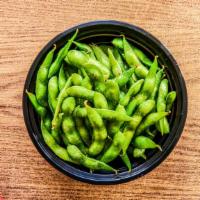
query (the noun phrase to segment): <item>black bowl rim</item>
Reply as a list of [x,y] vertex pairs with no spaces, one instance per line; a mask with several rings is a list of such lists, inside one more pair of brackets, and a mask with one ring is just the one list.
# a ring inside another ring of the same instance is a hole
[[[180,137],[183,131],[183,130],[187,115],[188,102],[187,97],[187,92],[185,82],[182,75],[177,63],[167,48],[156,38],[151,34],[141,28],[131,24],[124,22],[113,20],[95,20],[97,21],[92,21],[84,23],[78,25],[68,29],[61,33],[56,36],[45,45],[39,53],[32,64],[27,76],[26,79],[23,92],[23,96],[22,103],[24,119],[30,138],[40,154],[53,166],[60,171],[77,180],[83,181],[88,183],[103,184],[116,184],[126,182],[137,178],[144,175],[152,170],[158,166],[170,153],[174,148]],[[40,145],[38,138],[34,137],[33,130],[28,119],[29,115],[27,107],[27,97],[25,92],[27,87],[30,83],[30,78],[34,72],[34,67],[37,61],[41,59],[43,53],[52,46],[55,42],[60,40],[67,35],[72,33],[77,29],[93,26],[91,25],[103,25],[101,24],[108,25],[112,25],[125,26],[128,28],[138,32],[144,35],[151,40],[164,51],[168,58],[172,62],[174,67],[176,68],[177,74],[180,84],[182,91],[184,101],[183,102],[183,114],[180,123],[175,136],[164,152],[160,153],[159,157],[152,163],[144,169],[137,172],[138,173],[131,172],[128,176],[124,177],[108,179],[101,178],[97,179],[97,180],[91,177],[85,177],[80,173],[83,172],[79,170],[79,173],[73,174],[74,168],[67,163],[69,172],[65,170],[52,159],[52,155],[47,154],[47,151],[45,147]]]

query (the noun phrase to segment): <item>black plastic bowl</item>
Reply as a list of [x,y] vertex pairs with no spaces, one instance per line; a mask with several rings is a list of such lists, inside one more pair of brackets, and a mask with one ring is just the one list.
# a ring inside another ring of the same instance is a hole
[[[65,174],[83,181],[101,184],[120,183],[137,178],[137,177],[142,176],[153,169],[161,163],[173,149],[181,134],[185,123],[187,112],[187,96],[185,83],[178,66],[175,60],[163,44],[150,34],[142,29],[126,23],[115,21],[92,21],[94,22],[85,23],[69,29],[52,39],[40,52],[33,63],[29,71],[25,84],[23,98],[23,110],[25,122],[30,136],[35,146],[45,159],[56,168]],[[170,84],[171,89],[177,91],[177,98],[171,115],[170,116],[170,121],[171,133],[163,137],[157,137],[155,141],[162,145],[163,152],[155,151],[148,151],[148,161],[137,161],[131,160],[133,164],[133,170],[129,173],[120,161],[115,161],[112,165],[119,170],[118,175],[104,172],[95,172],[91,174],[87,169],[65,162],[59,158],[48,148],[43,139],[41,133],[38,118],[26,96],[25,90],[34,91],[36,74],[39,66],[47,52],[52,48],[53,44],[57,45],[58,49],[70,38],[77,28],[80,30],[76,40],[87,42],[92,42],[96,43],[103,42],[110,42],[113,38],[123,34],[133,43],[148,54],[153,60],[153,56],[158,55],[160,65],[167,66],[166,74]]]

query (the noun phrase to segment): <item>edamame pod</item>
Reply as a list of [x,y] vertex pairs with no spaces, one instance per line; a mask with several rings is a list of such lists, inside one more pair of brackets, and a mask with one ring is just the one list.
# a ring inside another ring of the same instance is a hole
[[52,112],[53,114],[56,108],[57,102],[57,98],[59,93],[58,80],[57,76],[53,76],[49,81],[48,86],[48,100],[49,106]]
[[46,56],[43,62],[39,68],[37,73],[36,82],[35,92],[38,103],[42,106],[45,106],[45,108],[48,104],[47,99],[47,95],[48,75],[49,69],[51,65],[53,59],[55,48],[56,50],[56,46],[54,44],[54,48],[50,51],[49,52]]
[[174,91],[170,91],[172,92],[169,92],[166,98],[166,110],[168,113],[171,109],[176,98],[176,92]]
[[161,146],[155,143],[154,141],[147,137],[143,136],[139,136],[135,138],[133,142],[134,147],[141,149],[153,149],[158,148],[161,152],[162,150]]
[[78,28],[72,37],[71,37],[67,43],[58,53],[56,58],[50,67],[48,75],[48,78],[50,78],[56,74],[59,70],[61,66],[61,64],[63,60],[66,56],[68,52],[69,48],[70,48],[73,41],[76,37],[78,33]]
[[45,116],[47,112],[46,108],[40,105],[37,100],[35,95],[33,93],[29,92],[26,90],[26,93],[35,110],[38,114],[40,117],[45,117]]
[[156,112],[158,113],[153,113],[149,114],[139,126],[136,131],[136,134],[134,135],[138,136],[139,135],[144,131],[150,126],[154,124],[159,121],[159,120],[163,118],[169,114],[168,112]]
[[83,154],[75,145],[68,145],[67,150],[68,153],[72,160],[81,165],[82,165],[87,168],[91,170],[102,170],[109,171],[117,173],[117,170],[116,170],[110,166],[100,161],[93,158],[88,157]]

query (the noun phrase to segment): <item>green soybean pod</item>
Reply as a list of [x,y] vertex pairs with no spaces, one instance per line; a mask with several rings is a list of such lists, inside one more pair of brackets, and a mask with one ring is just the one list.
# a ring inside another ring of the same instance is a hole
[[[139,49],[132,45],[131,46],[134,52],[140,61],[144,64],[149,67],[151,66],[152,62],[146,55],[143,51]],[[123,49],[123,39],[121,38],[114,38],[112,42],[114,46],[120,49]]]
[[91,46],[98,61],[100,62],[109,69],[110,69],[110,64],[108,56],[107,56],[101,48],[97,45],[91,45]]
[[58,82],[59,90],[61,91],[64,87],[65,84],[67,80],[66,75],[64,69],[64,65],[62,65],[59,72],[58,78]]
[[142,63],[146,65],[144,66],[146,66],[150,67],[152,64],[152,62],[146,55],[143,51],[139,49],[134,46],[132,46],[134,52]]
[[[115,120],[111,121],[108,125],[108,129],[107,127],[108,131],[108,135],[112,137],[113,139],[113,137],[120,129],[120,128],[124,122],[122,121]],[[126,110],[125,110],[124,106],[123,106],[119,104],[116,108],[116,112],[117,111],[122,114],[126,114]]]
[[65,135],[62,133],[61,136],[63,142],[66,147],[70,144],[69,143]]
[[62,122],[63,114],[64,113],[59,113],[59,114],[56,120],[56,126],[52,129],[51,133],[54,138],[59,145],[60,143],[60,127]]
[[57,99],[57,103],[56,106],[55,111],[52,122],[52,128],[55,127],[56,127],[56,118],[57,118],[60,111],[63,100],[68,96],[67,91],[68,87],[69,88],[71,84],[71,78],[70,76],[65,84],[64,88],[63,88],[59,94]]
[[53,137],[48,131],[43,122],[42,120],[41,123],[41,130],[43,138],[46,144],[57,156],[63,160],[73,163],[77,163],[71,159],[68,154],[66,149],[57,144],[54,138]]
[[172,92],[169,92],[166,98],[166,110],[168,113],[171,109],[176,98],[176,92],[174,91],[170,91]]
[[105,163],[108,163],[112,161],[119,156],[120,153],[122,149],[122,145],[124,140],[125,139],[123,134],[119,131],[120,132],[117,132],[114,136],[112,143],[108,149],[106,151],[101,158],[100,162],[101,161]]
[[168,112],[157,112],[155,113],[150,113],[143,121],[139,126],[136,131],[135,135],[137,136],[139,135],[149,127],[152,125],[156,124],[159,120],[163,118],[169,114]]
[[105,89],[106,91],[106,86],[104,81],[95,81],[94,85],[95,91],[99,92],[103,94],[104,94]]
[[38,103],[42,106],[46,106],[48,105],[47,100],[47,94],[48,76],[49,69],[50,67],[53,59],[55,48],[56,50],[56,46],[54,44],[54,48],[50,51],[49,52],[46,56],[44,60],[40,66],[37,73],[36,79],[36,83],[35,92]]
[[78,147],[82,149],[81,150],[85,152],[84,146],[79,134],[76,129],[74,120],[73,119],[71,116],[64,115],[62,123],[62,129],[66,137],[68,142],[71,144],[78,146]]
[[56,58],[50,67],[48,75],[48,78],[50,78],[56,74],[59,70],[61,66],[61,64],[63,60],[66,56],[68,52],[69,48],[70,48],[73,41],[76,37],[78,33],[78,29],[77,29],[73,36],[69,39],[66,45],[59,51],[57,56]]
[[[158,92],[157,105],[157,110],[158,112],[162,112],[166,110],[166,99],[168,92],[168,81],[167,79],[163,79],[160,84]],[[161,132],[161,134],[165,134],[169,133],[170,130],[169,125],[167,118],[162,118],[164,119],[159,120],[158,125]]]
[[81,86],[85,87],[87,89],[92,90],[92,86],[93,88],[90,78],[86,72],[83,68],[81,68],[81,72],[84,78],[83,79],[81,83]]
[[131,173],[132,165],[129,158],[127,153],[123,155],[120,155],[120,157],[128,169],[129,173],[130,171]]
[[71,76],[72,85],[76,86],[80,86],[82,82],[83,78],[82,80],[81,74],[80,76],[78,73],[73,73]]
[[109,48],[108,50],[109,60],[111,68],[111,70],[114,76],[116,77],[122,74],[122,72],[121,68],[119,64],[115,58],[111,50]]
[[68,97],[66,98],[65,98],[62,104],[61,109],[64,114],[68,115],[72,115],[73,112],[76,106],[76,102],[74,97]]
[[109,80],[105,83],[106,89],[104,92],[104,94],[106,98],[107,99],[109,100],[115,105],[119,102],[120,90],[118,85],[116,81],[114,80]]
[[133,141],[134,148],[135,147],[141,149],[153,149],[158,148],[161,152],[162,150],[161,146],[155,143],[154,141],[147,137],[143,136],[137,136]]
[[67,55],[67,57],[70,63],[71,64],[76,67],[79,68],[84,68],[90,77],[91,78],[97,80],[106,80],[108,79],[110,75],[110,71],[107,67],[97,60],[94,59],[89,56],[89,55],[84,52],[83,52],[76,50],[70,50]]
[[127,113],[129,116],[132,115],[132,114],[138,105],[145,101],[148,97],[149,98],[153,91],[155,87],[156,79],[156,73],[158,66],[157,57],[156,55],[153,63],[145,79],[140,93],[138,93],[135,97],[128,105],[126,109]]
[[51,113],[47,113],[45,117],[43,118],[43,122],[46,128],[50,133],[51,131],[51,124],[52,118],[50,114]]
[[125,136],[125,140],[123,144],[123,155],[125,154],[129,146],[137,128],[141,122],[144,117],[153,110],[153,109],[155,105],[155,101],[153,100],[147,100],[145,101],[139,105],[132,117],[132,120],[128,123],[123,132],[124,136]]
[[35,110],[38,114],[39,116],[43,118],[43,116],[44,118],[47,112],[46,108],[40,105],[38,102],[36,97],[33,93],[29,92],[26,90],[26,93],[29,99]]
[[88,131],[84,123],[84,120],[81,118],[75,118],[75,122],[77,130],[83,142],[88,146],[91,144],[90,137],[88,136],[90,136]]
[[132,66],[135,70],[135,73],[137,77],[141,78],[145,78],[147,76],[148,72],[147,68],[142,64],[136,55],[128,41],[127,41],[125,37],[123,37],[123,44],[125,57],[126,61],[131,68]]
[[68,145],[67,150],[68,153],[72,160],[73,160],[80,165],[81,165],[91,170],[100,170],[111,171],[117,173],[117,170],[116,170],[110,166],[100,161],[93,158],[88,157],[83,154],[75,145]]
[[122,72],[124,72],[126,70],[125,63],[123,61],[122,57],[117,48],[114,48],[113,53],[113,54],[117,61],[120,67]]
[[95,91],[89,90],[81,86],[72,86],[68,88],[66,92],[68,96],[77,97],[77,98],[81,98],[93,101],[94,97]]
[[139,80],[130,87],[128,91],[122,99],[120,99],[120,104],[124,106],[127,106],[131,98],[139,92],[143,84],[144,80],[145,79],[141,79]]
[[104,95],[98,92],[95,92],[94,94],[94,98],[93,99],[95,108],[109,109],[108,108],[108,103]]
[[94,108],[92,108],[86,104],[85,104],[87,112],[87,115],[92,127],[93,127],[93,135],[92,142],[89,148],[89,155],[94,156],[98,155],[103,150],[107,136],[107,132],[103,121],[101,117],[98,113]]
[[115,38],[112,40],[112,44],[116,47],[120,49],[123,49],[123,39],[121,38]]
[[132,68],[130,69],[125,71],[119,76],[114,79],[117,83],[118,83],[119,87],[123,87],[125,84],[126,86],[126,84],[130,79],[134,73],[134,69]]
[[88,54],[93,58],[96,59],[96,58],[92,49],[90,46],[90,45],[83,43],[75,41],[72,42],[81,50],[84,51]]
[[156,74],[156,77],[155,86],[150,98],[151,99],[156,99],[157,95],[161,80],[162,80],[163,73],[163,69],[159,70]]
[[140,157],[144,159],[145,161],[147,158],[145,154],[145,149],[134,148],[133,151],[133,157],[136,158],[140,158]]
[[57,103],[57,99],[59,92],[58,84],[58,80],[57,76],[53,76],[49,81],[48,86],[48,101],[50,109],[51,109],[51,110],[53,114],[56,108]]
[[[132,119],[132,117],[131,117],[126,114],[115,110],[103,109],[94,108],[95,112],[96,110],[100,116],[104,119],[111,121],[131,121]],[[74,117],[80,117],[82,118],[87,117],[87,112],[85,108],[81,108],[80,106],[77,106],[74,111],[73,114]]]

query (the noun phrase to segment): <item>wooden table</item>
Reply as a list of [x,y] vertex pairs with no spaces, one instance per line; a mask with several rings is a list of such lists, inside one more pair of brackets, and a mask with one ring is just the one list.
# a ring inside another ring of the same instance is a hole
[[[10,0],[0,1],[0,124],[0,196],[7,200],[20,199],[39,199],[69,199],[73,200],[80,199],[84,200],[93,199],[179,199],[200,199],[200,82],[200,0],[153,0],[106,0],[97,1],[87,0],[60,1],[52,0],[47,1],[33,0],[20,0],[16,1]],[[150,32],[163,42],[170,50],[179,64],[187,85],[189,102],[188,115],[184,131],[175,149],[163,163],[149,174],[136,180],[124,184],[105,186],[94,185],[82,183],[65,176],[56,170],[39,154],[29,138],[23,119],[22,110],[22,91],[27,73],[33,60],[40,50],[52,37],[74,25],[96,19],[113,19],[128,22],[141,27]]]

